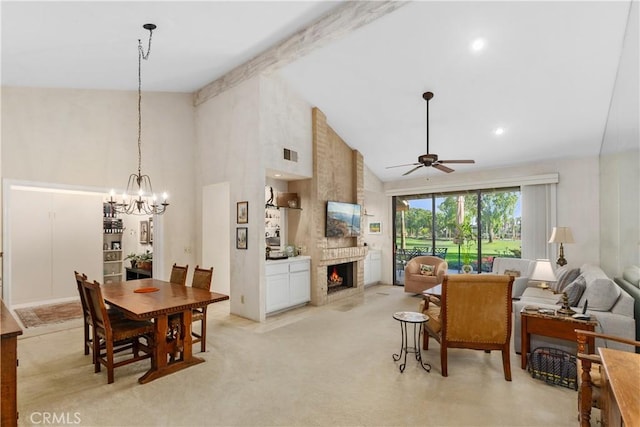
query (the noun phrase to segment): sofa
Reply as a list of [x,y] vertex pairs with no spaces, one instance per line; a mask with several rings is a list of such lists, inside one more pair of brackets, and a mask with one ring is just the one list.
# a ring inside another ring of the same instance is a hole
[[[606,276],[602,269],[590,264],[584,264],[579,270],[579,276],[574,280],[583,283],[584,289],[577,304],[572,305],[573,310],[580,312],[588,299],[586,314],[594,315],[598,322],[595,332],[634,340],[636,336],[636,321],[634,317],[634,306],[636,302],[633,297],[615,282]],[[558,309],[561,293],[554,293],[553,288],[545,289],[529,285],[523,292],[519,299],[513,300],[514,328],[514,347],[516,352],[520,354],[521,346],[521,310],[526,306],[534,306],[541,308]],[[576,354],[576,344],[568,341],[547,337],[532,335],[531,340],[531,349],[548,346]],[[626,351],[635,351],[633,347],[626,344],[611,342],[606,342],[598,337],[596,341],[596,347],[606,347]]]
[[[614,280],[620,287],[634,298],[635,302],[634,311],[634,315],[636,323],[636,341],[640,341],[640,266],[632,266],[624,269],[621,277],[614,278]],[[640,353],[640,348],[636,350]]]
[[535,265],[535,261],[527,259],[515,258],[510,258],[496,257],[493,262],[492,269],[492,274],[509,275],[514,275],[514,280],[512,290],[512,297],[520,297],[527,287],[530,277]]
[[[404,270],[405,274],[404,281],[404,292],[411,293],[417,294],[441,284],[442,284],[445,274],[447,274],[448,264],[444,259],[433,256],[419,256],[411,259],[406,265]],[[432,271],[426,272],[421,272],[421,265],[425,265],[432,266]]]

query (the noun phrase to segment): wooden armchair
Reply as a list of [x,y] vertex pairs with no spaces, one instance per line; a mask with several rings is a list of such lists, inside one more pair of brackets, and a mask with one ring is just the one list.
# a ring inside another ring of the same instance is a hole
[[[193,338],[192,343],[200,342],[201,346],[201,352],[206,352],[206,324],[207,306],[198,308],[192,310],[192,319],[193,323],[200,321],[201,324],[200,335],[192,330],[192,336]],[[210,290],[213,274],[213,266],[209,269],[202,269],[196,266],[192,281],[192,287],[202,289],[209,291]]]
[[429,337],[433,338],[440,343],[441,372],[444,377],[448,376],[447,357],[448,348],[462,348],[486,351],[501,350],[505,381],[511,381],[510,354],[511,322],[512,307],[511,296],[513,277],[502,275],[470,275],[466,274],[445,276],[442,285],[442,297],[430,296],[423,303],[422,312],[430,318],[425,324],[425,332],[423,336],[423,349],[428,351]]
[[[405,272],[404,283],[405,292],[413,293],[417,294],[441,284],[447,272],[448,265],[445,260],[435,256],[418,256],[411,259],[406,265],[404,271]],[[421,274],[421,264],[433,266],[433,271],[428,274]]]
[[578,349],[577,357],[581,368],[581,383],[579,388],[578,399],[579,420],[581,427],[591,427],[591,407],[603,409],[602,394],[601,360],[599,355],[588,353],[596,350],[588,348],[588,337],[599,338],[609,341],[613,341],[632,345],[640,348],[640,342],[614,336],[606,335],[599,333],[576,329]]
[[[96,374],[101,371],[101,364],[107,368],[108,383],[114,383],[114,369],[147,358],[152,358],[152,364],[154,363],[153,356],[153,348],[155,344],[153,340],[154,332],[154,324],[149,321],[137,321],[121,318],[113,322],[108,315],[99,283],[94,281],[93,283],[83,280],[82,285],[84,290],[91,315],[93,331],[93,338],[92,342],[95,370]],[[125,349],[132,349],[132,357],[115,361],[115,354]],[[141,337],[145,338],[146,344],[140,341]],[[144,354],[140,355],[141,350]]]
[[172,283],[182,285],[186,285],[186,282],[188,270],[188,265],[182,266],[178,266],[175,262],[172,267],[171,275],[169,281]]

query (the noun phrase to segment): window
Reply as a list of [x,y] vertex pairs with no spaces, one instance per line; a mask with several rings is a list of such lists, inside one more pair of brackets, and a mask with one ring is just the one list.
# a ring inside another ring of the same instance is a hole
[[416,256],[427,255],[438,256],[447,260],[450,273],[461,272],[469,267],[474,272],[491,272],[494,257],[521,257],[521,197],[519,187],[499,189],[446,193],[398,196],[393,197],[394,209],[395,274],[394,284],[404,284],[404,266],[408,260]]

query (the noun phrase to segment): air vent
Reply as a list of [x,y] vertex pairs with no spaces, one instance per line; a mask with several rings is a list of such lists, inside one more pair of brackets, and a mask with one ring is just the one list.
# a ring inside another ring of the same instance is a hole
[[295,162],[297,162],[298,158],[298,153],[295,151],[285,148],[284,149],[284,159],[287,160]]

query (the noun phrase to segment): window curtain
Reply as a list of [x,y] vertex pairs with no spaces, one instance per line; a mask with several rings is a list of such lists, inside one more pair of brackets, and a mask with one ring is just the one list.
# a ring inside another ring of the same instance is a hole
[[556,222],[556,184],[542,184],[540,185],[524,185],[521,187],[522,205],[522,253],[521,257],[527,259],[555,259],[555,253],[556,249],[551,247],[548,241],[553,226]]

